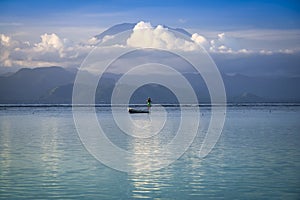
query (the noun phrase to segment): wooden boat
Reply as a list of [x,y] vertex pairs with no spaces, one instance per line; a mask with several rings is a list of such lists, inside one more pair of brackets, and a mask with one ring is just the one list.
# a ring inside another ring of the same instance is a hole
[[132,114],[145,113],[149,113],[149,110],[145,110],[130,108],[128,108],[128,112]]

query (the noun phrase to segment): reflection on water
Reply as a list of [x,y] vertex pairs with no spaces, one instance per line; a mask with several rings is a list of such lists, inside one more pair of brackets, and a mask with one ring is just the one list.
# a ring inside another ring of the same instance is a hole
[[[128,144],[130,150],[130,154],[128,158],[129,164],[132,168],[133,172],[156,171],[169,165],[180,157],[190,145],[194,138],[197,134],[197,130],[194,130],[195,125],[194,116],[196,112],[187,114],[186,110],[183,112],[174,112],[176,113],[169,112],[168,115],[167,120],[165,120],[165,115],[160,115],[158,114],[150,117],[147,115],[137,115],[132,118],[133,124],[127,124],[130,133],[136,137],[131,137],[131,140]],[[146,133],[156,129],[152,127],[159,127],[159,134],[154,134],[146,138],[137,136],[142,135],[138,132],[142,131]],[[139,124],[148,124],[142,130],[137,126],[134,123]],[[185,115],[185,123],[181,123],[181,115]],[[166,123],[160,123],[164,121]]]
[[[215,198],[238,199],[262,199],[266,198],[275,199],[299,199],[300,195],[300,143],[300,107],[277,107],[258,107],[229,107],[227,114],[227,119],[222,136],[213,151],[203,160],[199,159],[199,149],[205,133],[205,124],[209,119],[209,113],[204,110],[200,133],[186,153],[173,163],[165,168],[157,171],[147,172],[140,169],[146,169],[160,164],[161,158],[150,156],[174,137],[174,132],[177,128],[180,117],[175,109],[171,111],[162,133],[145,139],[131,137],[119,131],[111,121],[109,112],[100,110],[98,114],[109,134],[108,137],[116,144],[132,153],[128,159],[133,171],[127,174],[109,168],[103,165],[87,152],[80,141],[73,122],[71,110],[67,108],[9,108],[5,110],[0,110],[0,199],[140,199],[144,198],[153,199],[200,199]],[[147,124],[148,118],[136,115],[132,118],[137,122]],[[139,130],[131,127],[132,132]]]
[[[185,162],[181,170],[176,169],[172,164],[161,170],[150,171],[167,162],[165,155],[177,153],[176,148],[169,148],[174,152],[160,152],[163,146],[170,142],[175,136],[179,123],[178,119],[180,115],[176,115],[178,118],[176,121],[173,114],[172,120],[165,123],[159,135],[152,136],[151,138],[143,139],[135,138],[129,143],[132,154],[129,161],[132,167],[132,172],[129,173],[128,180],[132,185],[131,198],[143,199],[146,198],[160,198],[165,195],[169,190],[173,193],[166,197],[169,199],[180,198],[185,199],[187,192],[191,197],[199,195],[204,188],[203,181],[204,172],[201,168],[201,163],[199,157],[200,138],[198,138],[198,142],[196,146],[197,150],[189,153],[189,155],[185,156]],[[145,116],[133,116],[133,122],[140,124],[145,124],[149,123],[149,117]],[[151,131],[151,126],[156,126],[160,124],[153,121],[150,126],[144,126],[145,132]],[[137,129],[136,126],[132,126],[131,130],[134,134],[132,135],[139,135],[138,132],[141,129]],[[180,180],[184,183],[182,188],[173,182]],[[163,121],[160,116],[156,116],[157,122]],[[161,153],[162,157],[154,156],[152,155],[160,155]],[[202,131],[206,130],[203,125]]]
[[[130,144],[129,142],[130,148],[129,146],[130,151],[129,164],[132,168],[133,172],[137,172],[150,171],[158,168],[164,163],[161,163],[163,158],[158,155],[163,155],[163,153],[169,153],[167,152],[160,152],[164,144],[164,140],[167,138],[163,138],[156,134],[155,134],[150,137],[146,138],[142,137],[132,137]],[[143,129],[147,132],[153,131],[155,127],[159,126],[160,131],[166,131],[166,127],[170,126],[169,123],[165,124],[161,124],[161,121],[165,121],[164,116],[156,116],[155,120],[151,120],[151,118],[147,115],[137,116],[133,116],[133,124],[129,127],[129,131],[133,133],[133,135],[138,136],[141,129],[134,124],[146,124]],[[165,127],[163,126],[160,128],[161,125],[165,125]]]
[[172,185],[170,179],[172,178],[170,173],[165,173],[158,171],[152,173],[146,172],[148,173],[133,173],[128,175],[128,179],[131,183],[133,186],[131,193],[131,198],[152,198],[154,195],[158,197],[163,193],[165,189],[172,187]]
[[193,199],[193,197],[198,198],[199,196],[203,196],[203,193],[206,189],[204,183],[204,178],[205,173],[201,166],[198,155],[191,155],[187,156],[182,156],[186,159],[184,164],[180,160],[175,162],[175,166],[179,164],[181,168],[176,168],[173,164],[164,169],[156,171],[150,172],[139,172],[139,170],[133,172],[128,175],[128,181],[132,184],[131,197],[132,198],[142,199],[147,198],[159,198],[163,197],[167,199],[188,199],[188,196]]
[[[59,149],[60,141],[58,127],[59,124],[55,118],[50,121],[44,121],[40,124],[41,126],[41,132],[45,133],[49,133],[42,138],[41,145],[41,154],[40,156],[43,163],[43,168],[44,170],[42,176],[47,177],[52,177],[49,179],[56,180],[54,179],[58,176],[59,170],[59,163],[60,163],[63,156],[63,151]],[[55,185],[55,182],[52,182],[52,185]]]
[[11,159],[10,160],[11,151],[10,153],[11,147],[11,141],[9,131],[11,128],[11,124],[6,120],[2,120],[4,121],[0,121],[0,126],[2,130],[2,134],[0,136],[0,164],[1,168],[0,173],[1,179],[5,177],[9,173],[10,169]]
[[[149,173],[149,171],[153,169],[160,165],[161,158],[153,156],[154,151],[158,151],[158,150],[164,142],[160,141],[162,138],[153,136],[146,139],[136,138],[135,137],[131,143],[130,142],[132,155],[129,161],[132,168],[132,172],[128,176],[128,181],[130,181],[133,186],[131,193],[132,193],[131,198],[151,198],[154,192],[157,195],[159,195],[164,187],[166,188],[170,186],[168,179],[170,179],[170,174],[166,173],[163,174],[159,171]],[[145,132],[151,132],[152,126],[159,126],[160,124],[156,123],[163,120],[159,120],[157,116],[156,121],[151,121],[149,115],[145,115],[141,117],[133,116],[133,122],[140,125],[147,124],[143,127],[145,130]],[[131,126],[130,129],[133,135],[139,135],[140,129],[135,126]]]

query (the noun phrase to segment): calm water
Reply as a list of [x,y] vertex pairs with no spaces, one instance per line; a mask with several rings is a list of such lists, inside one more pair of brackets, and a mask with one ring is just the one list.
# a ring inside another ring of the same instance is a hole
[[[73,121],[71,108],[67,107],[0,107],[0,198],[7,199],[132,199],[136,198],[167,199],[205,199],[212,198],[241,199],[300,199],[300,106],[246,106],[244,107],[228,107],[225,126],[222,135],[212,152],[204,160],[198,157],[202,139],[201,132],[205,130],[205,126],[210,116],[208,108],[202,109],[202,127],[190,148],[182,157],[166,168],[158,171],[142,173],[138,172],[126,173],[117,171],[103,165],[88,153],[80,141]],[[109,132],[108,138],[121,147],[133,151],[149,151],[149,147],[140,140],[127,140],[114,125],[108,108],[97,108],[97,115],[102,124]],[[164,145],[174,132],[180,119],[179,110],[171,107],[168,111],[168,119],[165,132],[158,136],[159,141],[156,145]],[[193,113],[193,108],[182,108],[189,109]]]

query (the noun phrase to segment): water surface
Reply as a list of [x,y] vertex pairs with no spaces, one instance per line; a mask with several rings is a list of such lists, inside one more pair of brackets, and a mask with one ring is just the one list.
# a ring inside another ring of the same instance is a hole
[[[232,106],[228,107],[224,129],[220,138],[212,152],[204,159],[199,159],[199,151],[205,129],[210,116],[208,107],[201,108],[201,113],[202,124],[198,134],[193,143],[186,153],[166,168],[152,172],[142,172],[138,170],[127,173],[117,171],[102,164],[88,153],[80,141],[74,124],[71,107],[0,107],[0,198],[7,199],[128,199],[138,198],[165,199],[199,199],[216,198],[239,199],[300,199],[300,106],[285,106],[281,105],[267,106]],[[100,122],[109,132],[108,137],[116,144],[129,151],[140,152],[155,150],[142,140],[127,139],[115,126],[111,118],[110,108],[104,107],[98,107],[97,114]],[[173,137],[180,120],[180,113],[178,108],[169,108],[168,113],[168,120],[166,128],[162,134],[156,136],[157,145],[164,145]],[[134,160],[138,167],[140,160]],[[188,109],[193,113],[193,108],[182,108]]]

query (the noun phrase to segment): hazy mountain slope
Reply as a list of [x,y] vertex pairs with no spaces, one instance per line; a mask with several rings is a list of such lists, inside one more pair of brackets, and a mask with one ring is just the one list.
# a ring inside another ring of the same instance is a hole
[[36,68],[32,69],[24,68],[9,76],[4,77],[0,77],[0,103],[35,103],[39,102],[39,98],[45,94],[45,92],[59,86],[74,82],[75,74],[67,71],[63,68],[59,67],[46,67],[44,68]]

